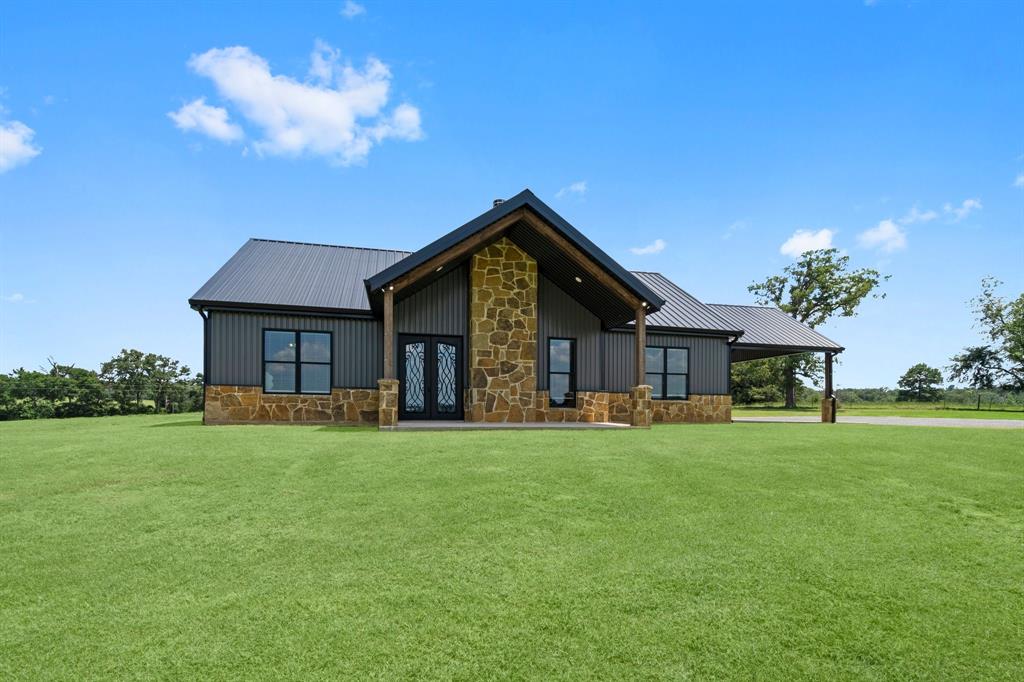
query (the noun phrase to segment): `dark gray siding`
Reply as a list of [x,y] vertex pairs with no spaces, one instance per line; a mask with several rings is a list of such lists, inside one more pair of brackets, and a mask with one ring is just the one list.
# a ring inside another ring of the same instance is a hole
[[468,271],[464,265],[397,303],[395,307],[395,325],[397,333],[460,336],[465,337],[468,315]]
[[268,328],[325,331],[332,332],[334,362],[332,383],[337,388],[376,388],[382,369],[382,323],[376,320],[244,313],[212,311],[210,315],[210,383],[234,385],[262,385],[262,330]]
[[464,380],[468,382],[468,344],[466,337],[468,322],[468,266],[462,266],[395,304],[396,352],[396,362],[402,362],[398,348],[398,334],[414,334],[456,336],[463,338],[463,355],[462,360]]
[[[725,394],[729,393],[730,349],[725,338],[652,333],[647,334],[647,345],[689,348],[690,394]],[[605,355],[605,374],[608,391],[627,392],[635,382],[634,337],[633,332],[603,332]]]
[[549,338],[576,338],[577,378],[577,390],[603,390],[601,354],[601,324],[598,318],[550,280],[541,275],[538,282],[538,341],[537,356],[538,388],[545,391],[548,387],[548,355],[547,350]]
[[[634,336],[632,332],[604,332],[597,317],[545,277],[540,276],[538,287],[538,389],[547,390],[547,339],[552,338],[576,338],[577,389],[627,392],[634,384]],[[690,392],[694,394],[725,394],[729,392],[730,350],[726,338],[656,333],[648,333],[648,344],[670,347],[686,347],[690,349]]]

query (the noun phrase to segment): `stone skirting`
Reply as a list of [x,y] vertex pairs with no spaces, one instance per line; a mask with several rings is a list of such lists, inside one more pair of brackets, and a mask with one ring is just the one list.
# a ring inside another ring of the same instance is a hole
[[398,422],[399,382],[397,379],[378,379],[378,385],[379,389],[378,396],[379,405],[378,414],[378,426],[383,429],[387,429],[396,426]]
[[[610,422],[631,424],[634,418],[632,397],[630,393],[583,391],[577,393],[577,408],[553,408],[548,405],[548,391],[538,391],[532,418],[527,421],[550,422]],[[686,401],[649,400],[647,423],[731,423],[731,395],[691,395]]]
[[645,428],[650,428],[652,421],[653,410],[652,403],[652,387],[649,385],[639,385],[632,388],[630,392],[630,422],[631,426]]
[[821,401],[821,421],[824,423],[829,423],[833,422],[833,400],[830,398],[823,398]]
[[731,395],[691,395],[688,400],[682,401],[660,400],[652,400],[653,422],[658,423],[731,423]]
[[204,424],[282,423],[301,423],[320,424],[331,423],[376,425],[378,421],[378,391],[373,389],[332,389],[331,395],[295,394],[267,394],[258,386],[211,385],[205,388]]
[[469,363],[470,385],[466,393],[464,412],[466,421],[507,422],[530,422],[536,398],[537,286],[538,273],[536,261],[506,237],[474,254],[471,261],[470,274]]
[[576,392],[577,406],[572,408],[557,408],[549,406],[549,391],[541,390],[536,393],[535,407],[530,421],[545,422],[609,422],[609,398],[611,394],[604,392],[590,392],[580,391]]

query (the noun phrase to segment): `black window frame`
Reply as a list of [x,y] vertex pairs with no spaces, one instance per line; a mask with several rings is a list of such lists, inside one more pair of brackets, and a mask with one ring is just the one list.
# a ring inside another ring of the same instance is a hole
[[[577,407],[576,356],[577,339],[569,337],[548,337],[547,342],[546,356],[547,368],[547,382],[549,398],[549,408],[560,409],[573,409]],[[558,372],[552,371],[550,350],[552,341],[566,341],[570,342],[570,372]],[[561,404],[555,404],[552,397],[551,388],[551,378],[553,374],[569,376],[569,391],[572,397]]]
[[[690,357],[690,347],[684,347],[653,345],[647,345],[645,348],[645,354],[647,349],[658,349],[662,350],[662,366],[659,371],[653,371],[649,366],[645,366],[645,374],[656,374],[661,376],[662,397],[654,396],[652,390],[652,398],[656,400],[667,400],[684,401],[689,399],[690,393],[689,373]],[[677,372],[668,372],[668,350],[682,350],[686,351],[687,362],[686,366],[687,370],[685,373]],[[668,376],[681,376],[685,377],[685,395],[681,397],[667,395]]]
[[[261,370],[262,374],[261,385],[264,393],[275,395],[328,395],[332,393],[334,381],[333,376],[334,354],[333,333],[331,330],[270,328],[262,328],[261,336]],[[267,332],[294,333],[296,345],[294,361],[267,360],[266,353]],[[294,364],[295,377],[295,391],[268,390],[266,384],[266,365],[269,361],[274,364]],[[326,334],[329,338],[329,361],[303,361],[301,355],[301,337],[302,333],[311,334]],[[325,391],[304,391],[302,385],[302,365],[328,365],[329,388]]]

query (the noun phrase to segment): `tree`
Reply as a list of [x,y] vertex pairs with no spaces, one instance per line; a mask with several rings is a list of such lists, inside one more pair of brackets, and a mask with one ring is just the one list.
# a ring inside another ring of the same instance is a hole
[[898,382],[898,386],[900,390],[898,400],[929,402],[938,400],[941,396],[943,377],[941,371],[924,363],[918,363],[908,369]]
[[769,358],[769,359],[740,362],[733,364],[731,370],[731,391],[733,401],[738,404],[771,403],[781,400],[783,396],[784,371],[785,367],[783,358]]
[[182,393],[178,388],[179,383],[185,381],[192,371],[186,366],[182,366],[178,361],[165,356],[153,354],[146,354],[143,359],[143,372],[155,403],[155,411],[171,411],[172,402],[180,402]]
[[101,378],[110,388],[114,398],[117,402],[122,413],[129,413],[129,406],[134,400],[134,411],[140,411],[143,397],[147,387],[144,362],[145,356],[141,351],[122,349],[119,355],[102,364],[100,374]]
[[[854,316],[861,302],[867,297],[884,298],[884,293],[875,293],[880,284],[890,278],[869,267],[849,272],[849,257],[841,254],[836,248],[806,251],[795,263],[784,268],[783,274],[772,276],[761,282],[752,283],[748,288],[760,305],[774,305],[798,321],[814,328],[835,316],[846,317]],[[785,357],[783,386],[786,407],[796,407],[797,376],[803,376],[817,382],[821,371],[821,361],[809,352]]]
[[952,379],[966,383],[977,389],[1000,388],[1017,391],[1024,390],[1024,292],[1011,301],[998,295],[997,290],[1003,283],[992,276],[982,280],[982,293],[970,301],[977,321],[989,343],[984,345],[968,347],[952,358],[948,370]]
[[59,395],[55,397],[55,417],[99,416],[107,413],[109,401],[106,390],[96,373],[90,370],[77,368],[72,365],[60,365],[50,358],[51,369],[48,374],[57,381],[57,388]]

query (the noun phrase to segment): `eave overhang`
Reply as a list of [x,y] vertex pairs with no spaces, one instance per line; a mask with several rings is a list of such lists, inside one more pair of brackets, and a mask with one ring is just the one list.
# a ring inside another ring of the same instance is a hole
[[392,288],[399,298],[405,290],[415,290],[468,259],[472,254],[503,237],[508,237],[537,260],[541,271],[601,318],[606,327],[618,326],[635,317],[636,308],[642,307],[648,312],[655,312],[665,304],[664,299],[610,257],[527,189],[364,281],[372,310],[379,314],[385,289]]

